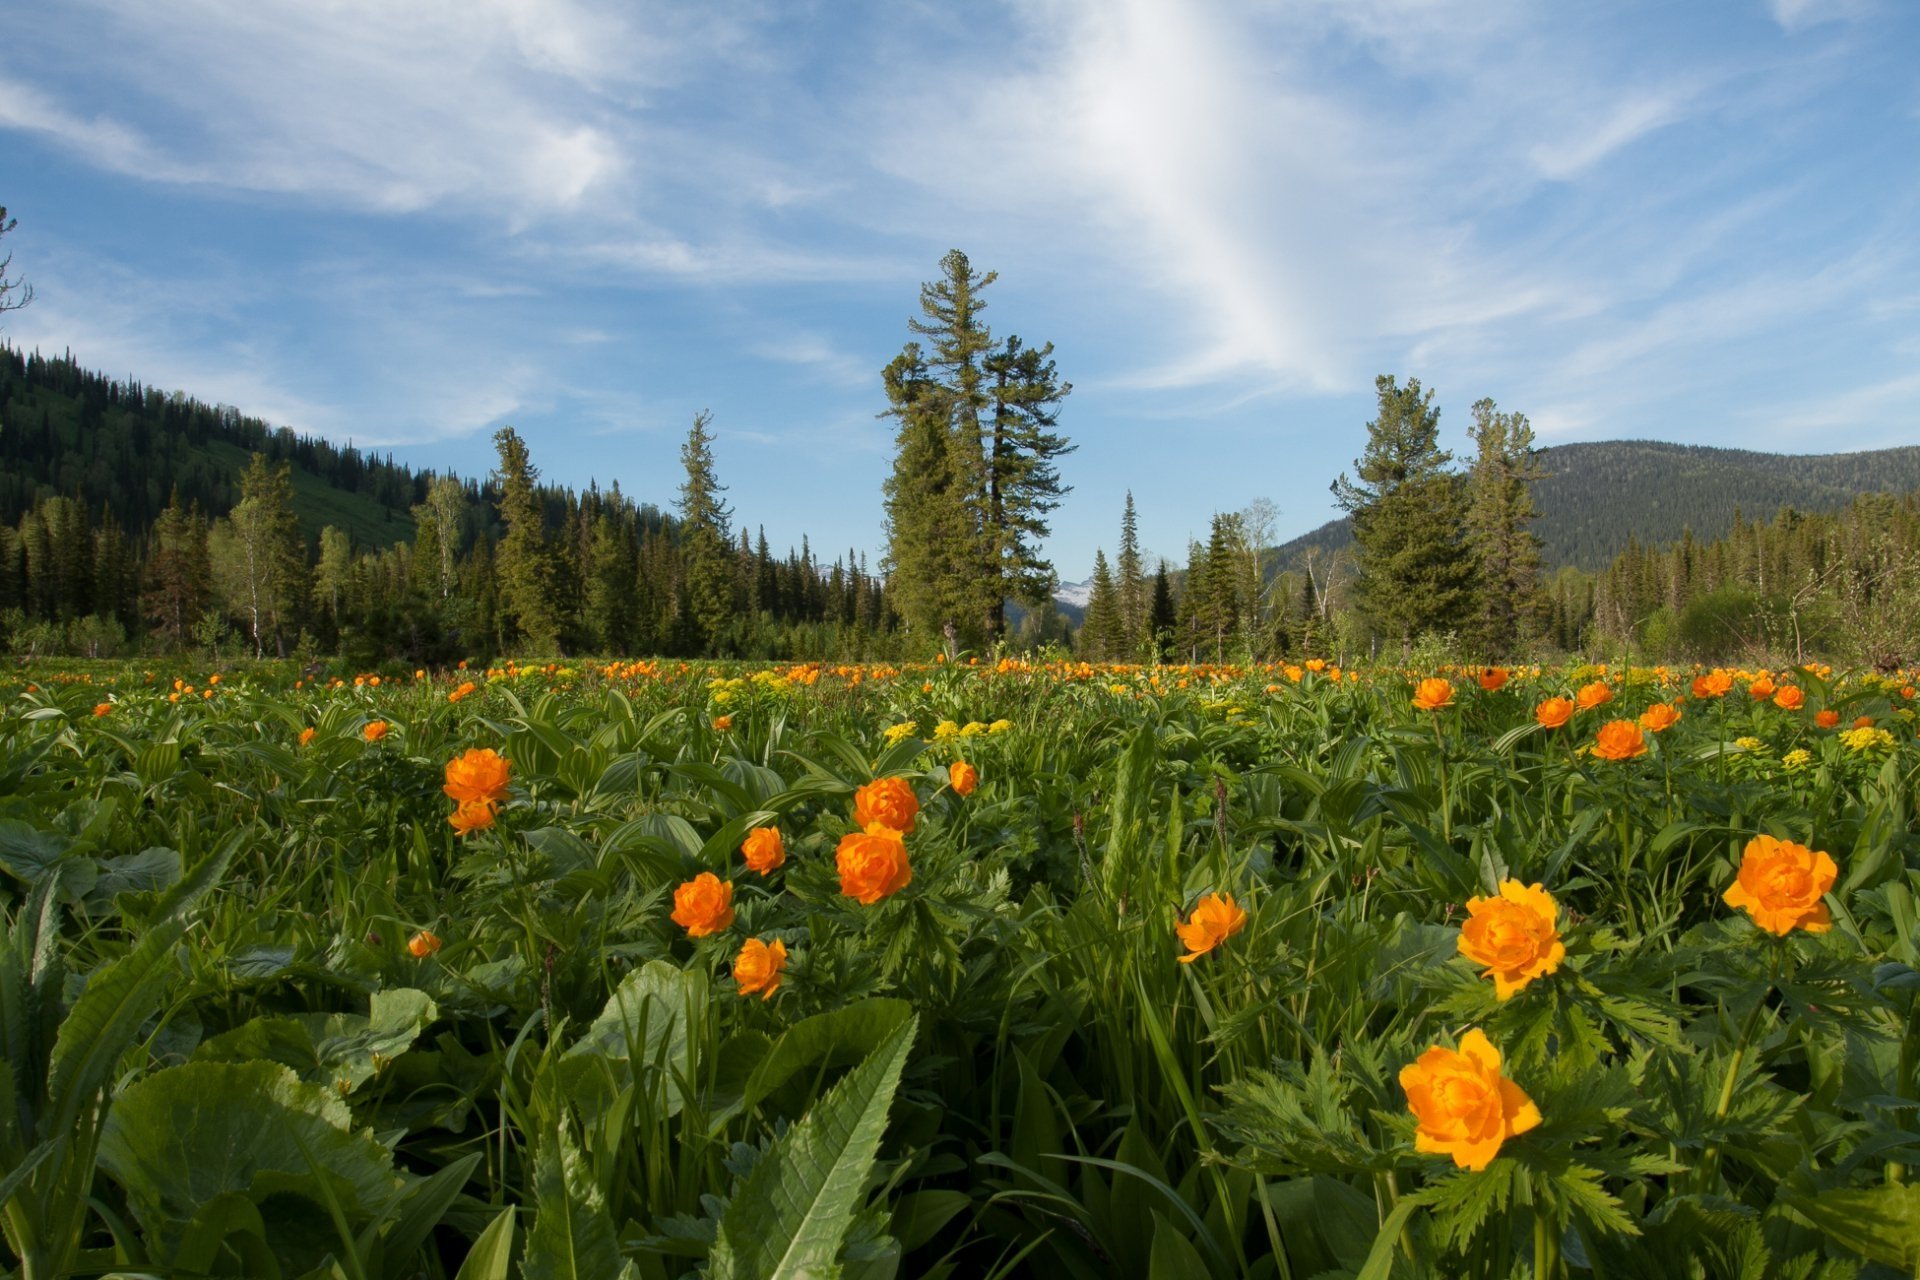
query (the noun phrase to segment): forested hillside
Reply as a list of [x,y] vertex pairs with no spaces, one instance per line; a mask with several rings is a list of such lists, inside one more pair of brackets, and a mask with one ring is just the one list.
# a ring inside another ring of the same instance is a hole
[[[1785,506],[1804,513],[1837,513],[1862,493],[1905,493],[1920,488],[1920,446],[1845,454],[1784,455],[1645,441],[1609,441],[1553,446],[1538,454],[1545,476],[1533,484],[1543,562],[1550,568],[1569,566],[1595,572],[1605,569],[1633,540],[1643,546],[1667,546],[1690,530],[1695,539],[1714,540],[1732,529],[1736,516],[1770,519]],[[1351,545],[1351,529],[1341,518],[1279,546],[1275,564],[1294,568],[1309,549],[1331,552]]]

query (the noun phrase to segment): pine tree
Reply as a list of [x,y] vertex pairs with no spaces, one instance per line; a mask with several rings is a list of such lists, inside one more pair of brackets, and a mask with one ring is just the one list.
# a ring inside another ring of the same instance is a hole
[[710,413],[704,410],[696,415],[680,454],[686,474],[676,506],[681,518],[680,549],[683,571],[682,617],[691,623],[695,643],[702,648],[714,646],[723,635],[733,615],[736,570],[730,535],[731,512],[719,496],[726,488],[718,483],[711,448]]
[[541,504],[535,486],[539,476],[524,442],[511,427],[502,427],[494,436],[499,465],[494,477],[500,491],[497,508],[506,533],[493,553],[493,571],[499,598],[497,625],[504,642],[511,643],[517,636],[531,654],[546,655],[558,652],[561,628],[552,588],[552,572]]
[[1114,658],[1119,647],[1120,619],[1118,613],[1119,604],[1115,583],[1103,548],[1096,551],[1091,590],[1080,633],[1080,654],[1089,660],[1105,660]]
[[1046,518],[1071,488],[1062,483],[1055,460],[1076,448],[1056,431],[1060,403],[1073,389],[1058,379],[1051,342],[1029,349],[1016,334],[986,358],[993,405],[990,441],[987,450],[985,525],[997,555],[997,567],[1006,584],[1002,599],[995,601],[990,630],[995,638],[1004,630],[1004,597],[1009,595],[1031,606],[1050,598],[1058,579],[1052,565],[1040,556],[1038,545],[1051,531]]
[[951,627],[969,644],[978,642],[993,584],[983,584],[974,509],[968,498],[970,483],[964,460],[956,456],[947,389],[934,379],[917,343],[911,343],[883,371],[890,410],[897,422],[895,466],[884,487],[888,545],[886,567],[895,601],[910,631],[926,643]]
[[1489,659],[1509,655],[1524,637],[1538,628],[1541,610],[1539,540],[1529,527],[1536,514],[1530,485],[1546,474],[1538,464],[1531,425],[1523,414],[1498,413],[1493,399],[1482,399],[1473,405],[1474,426],[1468,431],[1478,450],[1467,480],[1466,542],[1475,559],[1477,605],[1473,640]]
[[1152,642],[1156,657],[1164,657],[1173,638],[1177,624],[1177,615],[1168,567],[1162,559],[1157,566],[1148,616],[1148,635]]
[[1133,495],[1129,489],[1126,494],[1118,556],[1116,577],[1117,611],[1120,622],[1121,655],[1130,659],[1136,656],[1143,641],[1148,638],[1150,601],[1138,541],[1137,519]]
[[146,590],[142,600],[146,616],[153,626],[155,636],[170,650],[186,648],[195,624],[208,606],[212,589],[206,526],[197,509],[182,508],[177,489],[149,532],[146,565]]
[[1357,482],[1343,474],[1331,487],[1339,505],[1351,514],[1359,561],[1357,589],[1361,614],[1379,637],[1408,651],[1419,635],[1463,628],[1471,616],[1473,563],[1462,547],[1463,515],[1458,478],[1445,469],[1452,455],[1438,446],[1438,410],[1432,406],[1433,395],[1412,378],[1404,389],[1388,374],[1375,379],[1380,411],[1368,426],[1369,440],[1356,465]]

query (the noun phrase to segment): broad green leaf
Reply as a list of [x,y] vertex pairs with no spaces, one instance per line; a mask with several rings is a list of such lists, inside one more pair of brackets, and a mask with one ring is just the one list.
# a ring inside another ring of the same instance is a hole
[[753,1109],[796,1075],[825,1068],[855,1065],[873,1051],[911,1015],[911,1006],[905,1001],[876,997],[801,1020],[783,1032],[741,1085],[739,1101],[717,1110],[711,1128],[716,1133],[734,1116]]
[[613,1226],[601,1194],[564,1120],[543,1136],[535,1164],[535,1193],[537,1210],[523,1263],[524,1280],[603,1280],[621,1270],[621,1260]]
[[857,1210],[886,1125],[887,1115],[919,1023],[911,1016],[762,1156],[723,1213],[709,1267],[709,1280],[801,1280],[834,1274],[840,1246]]
[[1154,1210],[1151,1214],[1153,1229],[1148,1271],[1149,1280],[1212,1280],[1202,1256],[1165,1216]]
[[156,892],[170,887],[179,881],[182,873],[182,859],[177,850],[155,846],[134,854],[106,858],[99,862],[99,874],[83,903],[90,913],[98,914],[111,909],[116,895],[123,892]]
[[588,1108],[605,1099],[607,1085],[615,1092],[631,1080],[643,1085],[643,1092],[660,1097],[667,1115],[677,1114],[684,1104],[682,1083],[694,1077],[688,1018],[704,1013],[709,1003],[709,981],[704,973],[684,970],[665,960],[656,960],[629,974],[585,1033],[561,1057],[561,1072],[569,1095]]

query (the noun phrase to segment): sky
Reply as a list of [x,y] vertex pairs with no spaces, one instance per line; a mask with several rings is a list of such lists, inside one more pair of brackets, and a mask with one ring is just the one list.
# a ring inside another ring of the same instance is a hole
[[1067,496],[1046,547],[1065,581],[1086,578],[1097,546],[1112,552],[1129,489],[1148,551],[1180,561],[1215,513],[1270,499],[1282,540],[1333,516],[1328,485],[1362,450],[1380,373],[1434,388],[1447,445],[1466,455],[1470,405],[1484,397],[1529,417],[1542,444],[1636,437],[1810,454],[1920,443],[1920,5],[1907,0],[1537,0],[836,0],[812,4],[643,0],[11,0],[0,49],[0,201],[19,224],[0,244],[37,299],[0,319],[1,339],[440,471],[487,472],[496,428],[515,427],[545,479],[670,504],[682,476],[677,453],[696,412],[711,410],[717,468],[739,521],[786,546],[880,554],[892,435],[879,378],[947,249],[1000,276],[985,294],[993,333],[1052,343],[1064,379]]

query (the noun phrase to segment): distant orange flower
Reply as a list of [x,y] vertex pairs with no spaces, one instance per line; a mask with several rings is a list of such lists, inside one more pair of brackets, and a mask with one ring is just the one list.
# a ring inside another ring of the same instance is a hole
[[978,770],[972,765],[964,761],[957,761],[949,766],[949,784],[956,795],[964,798],[970,796],[977,787],[979,780]]
[[389,725],[384,721],[377,720],[367,723],[361,732],[364,740],[370,743],[380,741],[386,737],[389,731]]
[[1780,687],[1774,695],[1772,700],[1776,706],[1789,711],[1798,710],[1803,706],[1805,697],[1804,691],[1796,686],[1789,685]]
[[1436,711],[1444,709],[1452,704],[1454,690],[1450,682],[1442,678],[1430,677],[1419,681],[1412,699],[1415,708],[1424,711]]
[[458,836],[465,836],[477,831],[491,828],[497,819],[497,805],[492,801],[481,799],[460,802],[448,819]]
[[1661,733],[1671,728],[1681,720],[1683,714],[1677,705],[1664,703],[1654,703],[1639,718],[1639,725],[1648,732]]
[[407,947],[410,954],[416,958],[423,959],[438,952],[442,946],[442,940],[432,931],[423,929],[414,934],[409,940]]
[[1598,730],[1593,751],[1593,756],[1612,761],[1625,761],[1644,755],[1647,749],[1640,726],[1631,720],[1619,719],[1607,723]]
[[711,872],[702,872],[693,879],[678,886],[674,894],[675,909],[670,916],[673,922],[682,926],[692,938],[705,937],[730,927],[735,917],[732,901],[733,887],[730,882],[722,881]]
[[1542,701],[1535,709],[1536,722],[1546,728],[1557,728],[1565,725],[1574,713],[1575,708],[1573,702],[1565,697],[1555,696]]
[[836,851],[836,867],[841,883],[841,893],[866,905],[872,905],[900,891],[912,880],[902,831],[875,820],[860,832],[852,832],[842,837]]
[[1414,1146],[1419,1152],[1450,1155],[1457,1167],[1473,1171],[1485,1169],[1506,1139],[1537,1127],[1543,1119],[1537,1107],[1520,1087],[1503,1076],[1501,1054],[1477,1027],[1463,1034],[1458,1051],[1435,1045],[1401,1070],[1400,1082],[1407,1095],[1409,1108],[1418,1122]]
[[734,959],[732,970],[739,994],[743,997],[759,994],[763,1000],[770,999],[780,986],[788,952],[783,941],[777,940],[768,944],[757,938],[749,938]]
[[712,718],[712,728],[717,732],[727,732],[732,728],[733,720],[731,715],[724,714]]
[[311,725],[302,729],[298,737],[299,746],[305,747],[313,741],[317,734],[317,729]]
[[1470,898],[1458,945],[1461,954],[1483,968],[1483,976],[1494,979],[1496,997],[1505,1001],[1536,978],[1555,972],[1567,953],[1557,931],[1558,904],[1540,883],[1529,886],[1510,878],[1500,884],[1497,896]]
[[1613,699],[1613,691],[1605,682],[1595,681],[1583,686],[1576,692],[1575,699],[1578,710],[1588,710],[1605,704]]
[[92,715],[97,718],[102,718],[107,716],[111,713],[112,705],[110,702],[102,702],[95,705]]
[[1814,719],[1816,726],[1822,729],[1832,729],[1838,725],[1840,719],[1839,712],[1829,708],[1817,712]]
[[1756,701],[1768,699],[1776,692],[1776,685],[1769,675],[1762,674],[1751,681],[1748,686],[1748,694]]
[[1854,720],[1851,727],[1856,728],[1869,728],[1873,727],[1874,723],[1872,716],[1868,715],[1861,715]]
[[1510,674],[1506,668],[1498,667],[1489,667],[1482,670],[1478,676],[1478,681],[1483,690],[1490,692],[1495,692],[1501,689],[1509,680]]
[[510,774],[510,762],[490,748],[470,749],[446,764],[444,793],[463,806],[471,802],[499,803],[506,795]]
[[1209,893],[1198,902],[1187,921],[1176,923],[1176,932],[1189,953],[1178,958],[1181,963],[1191,963],[1241,930],[1247,921],[1247,913],[1238,907],[1231,895]]
[[764,876],[783,865],[785,858],[784,838],[777,827],[754,828],[744,840],[741,851],[748,868]]
[[857,789],[854,796],[853,818],[857,826],[865,828],[877,822],[904,834],[914,831],[919,803],[910,783],[898,776],[874,780]]
[[1817,934],[1831,929],[1830,914],[1822,898],[1832,888],[1837,876],[1837,865],[1827,853],[1813,851],[1803,845],[1760,834],[1747,844],[1735,883],[1724,892],[1723,899],[1730,907],[1746,910],[1760,928],[1784,937],[1798,927]]

